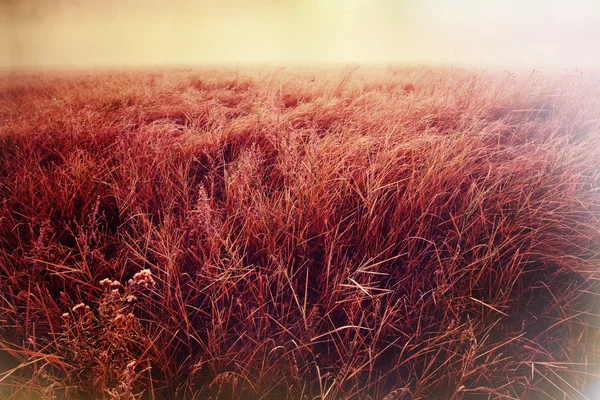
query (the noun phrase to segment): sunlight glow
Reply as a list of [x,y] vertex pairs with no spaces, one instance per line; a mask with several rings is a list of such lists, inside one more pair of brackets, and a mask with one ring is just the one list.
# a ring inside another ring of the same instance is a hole
[[0,65],[134,65],[220,63],[244,63],[385,62],[449,64],[537,66],[594,66],[600,64],[600,4],[590,0],[537,0],[509,1],[485,0],[268,0],[225,0],[220,2],[204,0],[123,0],[89,1],[61,0],[57,2],[38,0],[0,0]]

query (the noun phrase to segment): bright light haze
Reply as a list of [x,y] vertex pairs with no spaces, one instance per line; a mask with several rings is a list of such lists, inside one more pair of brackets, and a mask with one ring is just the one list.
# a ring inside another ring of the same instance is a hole
[[484,66],[590,67],[600,65],[600,2],[591,0],[342,0],[146,0],[0,0],[0,66],[82,66],[204,64],[225,63],[314,63],[341,62],[479,65]]

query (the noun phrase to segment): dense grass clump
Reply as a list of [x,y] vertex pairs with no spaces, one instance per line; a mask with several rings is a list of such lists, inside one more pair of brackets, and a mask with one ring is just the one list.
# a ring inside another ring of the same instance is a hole
[[174,71],[7,74],[0,79],[0,392],[2,398],[137,399],[372,399],[579,398],[598,371],[600,244],[600,86],[597,76],[575,73],[553,76],[423,68],[366,70],[347,67],[336,71]]

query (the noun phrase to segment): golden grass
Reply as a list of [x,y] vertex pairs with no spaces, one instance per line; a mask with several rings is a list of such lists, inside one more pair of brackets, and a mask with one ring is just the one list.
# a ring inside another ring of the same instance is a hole
[[0,77],[0,369],[0,392],[4,398],[219,399],[372,399],[579,398],[597,373],[599,320],[600,204],[600,89],[598,76],[575,73],[556,75],[499,73],[421,68],[365,70],[349,67],[336,70],[171,71],[11,74]]

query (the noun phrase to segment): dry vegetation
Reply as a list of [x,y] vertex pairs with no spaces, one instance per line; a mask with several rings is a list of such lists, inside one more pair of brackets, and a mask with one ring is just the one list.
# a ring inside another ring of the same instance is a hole
[[188,399],[488,399],[579,398],[597,371],[600,279],[600,84],[597,76],[573,72],[558,76],[427,69],[360,70],[348,67],[333,71],[178,71],[6,74],[0,79],[0,386],[1,398]]

